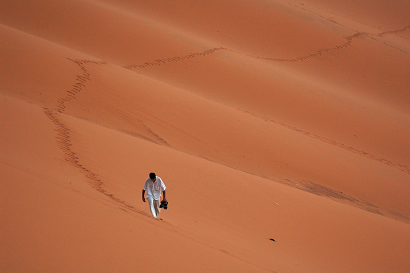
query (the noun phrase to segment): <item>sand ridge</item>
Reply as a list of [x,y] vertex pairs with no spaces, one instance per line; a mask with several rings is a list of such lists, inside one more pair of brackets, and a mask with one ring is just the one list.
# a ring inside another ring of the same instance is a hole
[[[1,214],[3,225],[1,235],[1,272],[132,272],[152,269],[153,252],[162,262],[154,262],[156,270],[199,272],[404,272],[409,269],[410,218],[409,103],[409,22],[406,16],[407,1],[390,4],[385,0],[371,7],[365,3],[267,1],[171,1],[155,2],[103,0],[57,2],[45,0],[37,2],[3,1],[0,5],[0,132]],[[146,203],[141,202],[142,183],[150,171],[156,171],[166,182],[169,209],[162,212],[160,221],[151,217]]]

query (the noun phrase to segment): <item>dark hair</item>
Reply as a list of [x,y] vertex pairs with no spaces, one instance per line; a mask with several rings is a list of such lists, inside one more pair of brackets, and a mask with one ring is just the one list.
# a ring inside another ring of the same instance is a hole
[[154,173],[150,173],[149,175],[150,179],[155,179],[156,178],[156,174]]

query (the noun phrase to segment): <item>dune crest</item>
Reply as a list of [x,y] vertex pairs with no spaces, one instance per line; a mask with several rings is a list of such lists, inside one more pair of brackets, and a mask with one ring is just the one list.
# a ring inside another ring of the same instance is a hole
[[[138,272],[152,270],[175,272],[407,272],[410,240],[410,92],[410,26],[408,1],[342,2],[315,0],[301,1],[120,1],[116,0],[18,1],[5,0],[0,3],[0,120],[1,233],[0,272]],[[151,217],[147,204],[141,201],[142,186],[149,172],[156,172],[167,185],[168,210],[162,210],[160,221]],[[152,262],[154,256],[161,262]]]

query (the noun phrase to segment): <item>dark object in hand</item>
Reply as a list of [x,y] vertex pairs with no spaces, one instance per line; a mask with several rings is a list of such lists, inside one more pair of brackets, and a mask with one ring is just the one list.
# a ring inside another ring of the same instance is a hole
[[161,201],[160,206],[160,208],[164,208],[166,211],[168,204],[168,202]]

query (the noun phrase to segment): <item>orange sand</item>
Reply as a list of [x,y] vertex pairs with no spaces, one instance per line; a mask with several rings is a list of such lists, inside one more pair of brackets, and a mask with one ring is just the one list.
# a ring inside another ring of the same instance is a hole
[[[306,1],[184,1],[122,1],[118,0],[24,1],[0,1],[0,103],[1,251],[0,272],[142,272],[150,270],[177,272],[410,272],[410,3],[404,0],[371,2],[310,0]],[[147,204],[141,201],[142,184],[152,170],[167,184],[168,210],[161,213],[161,220],[152,219]]]

